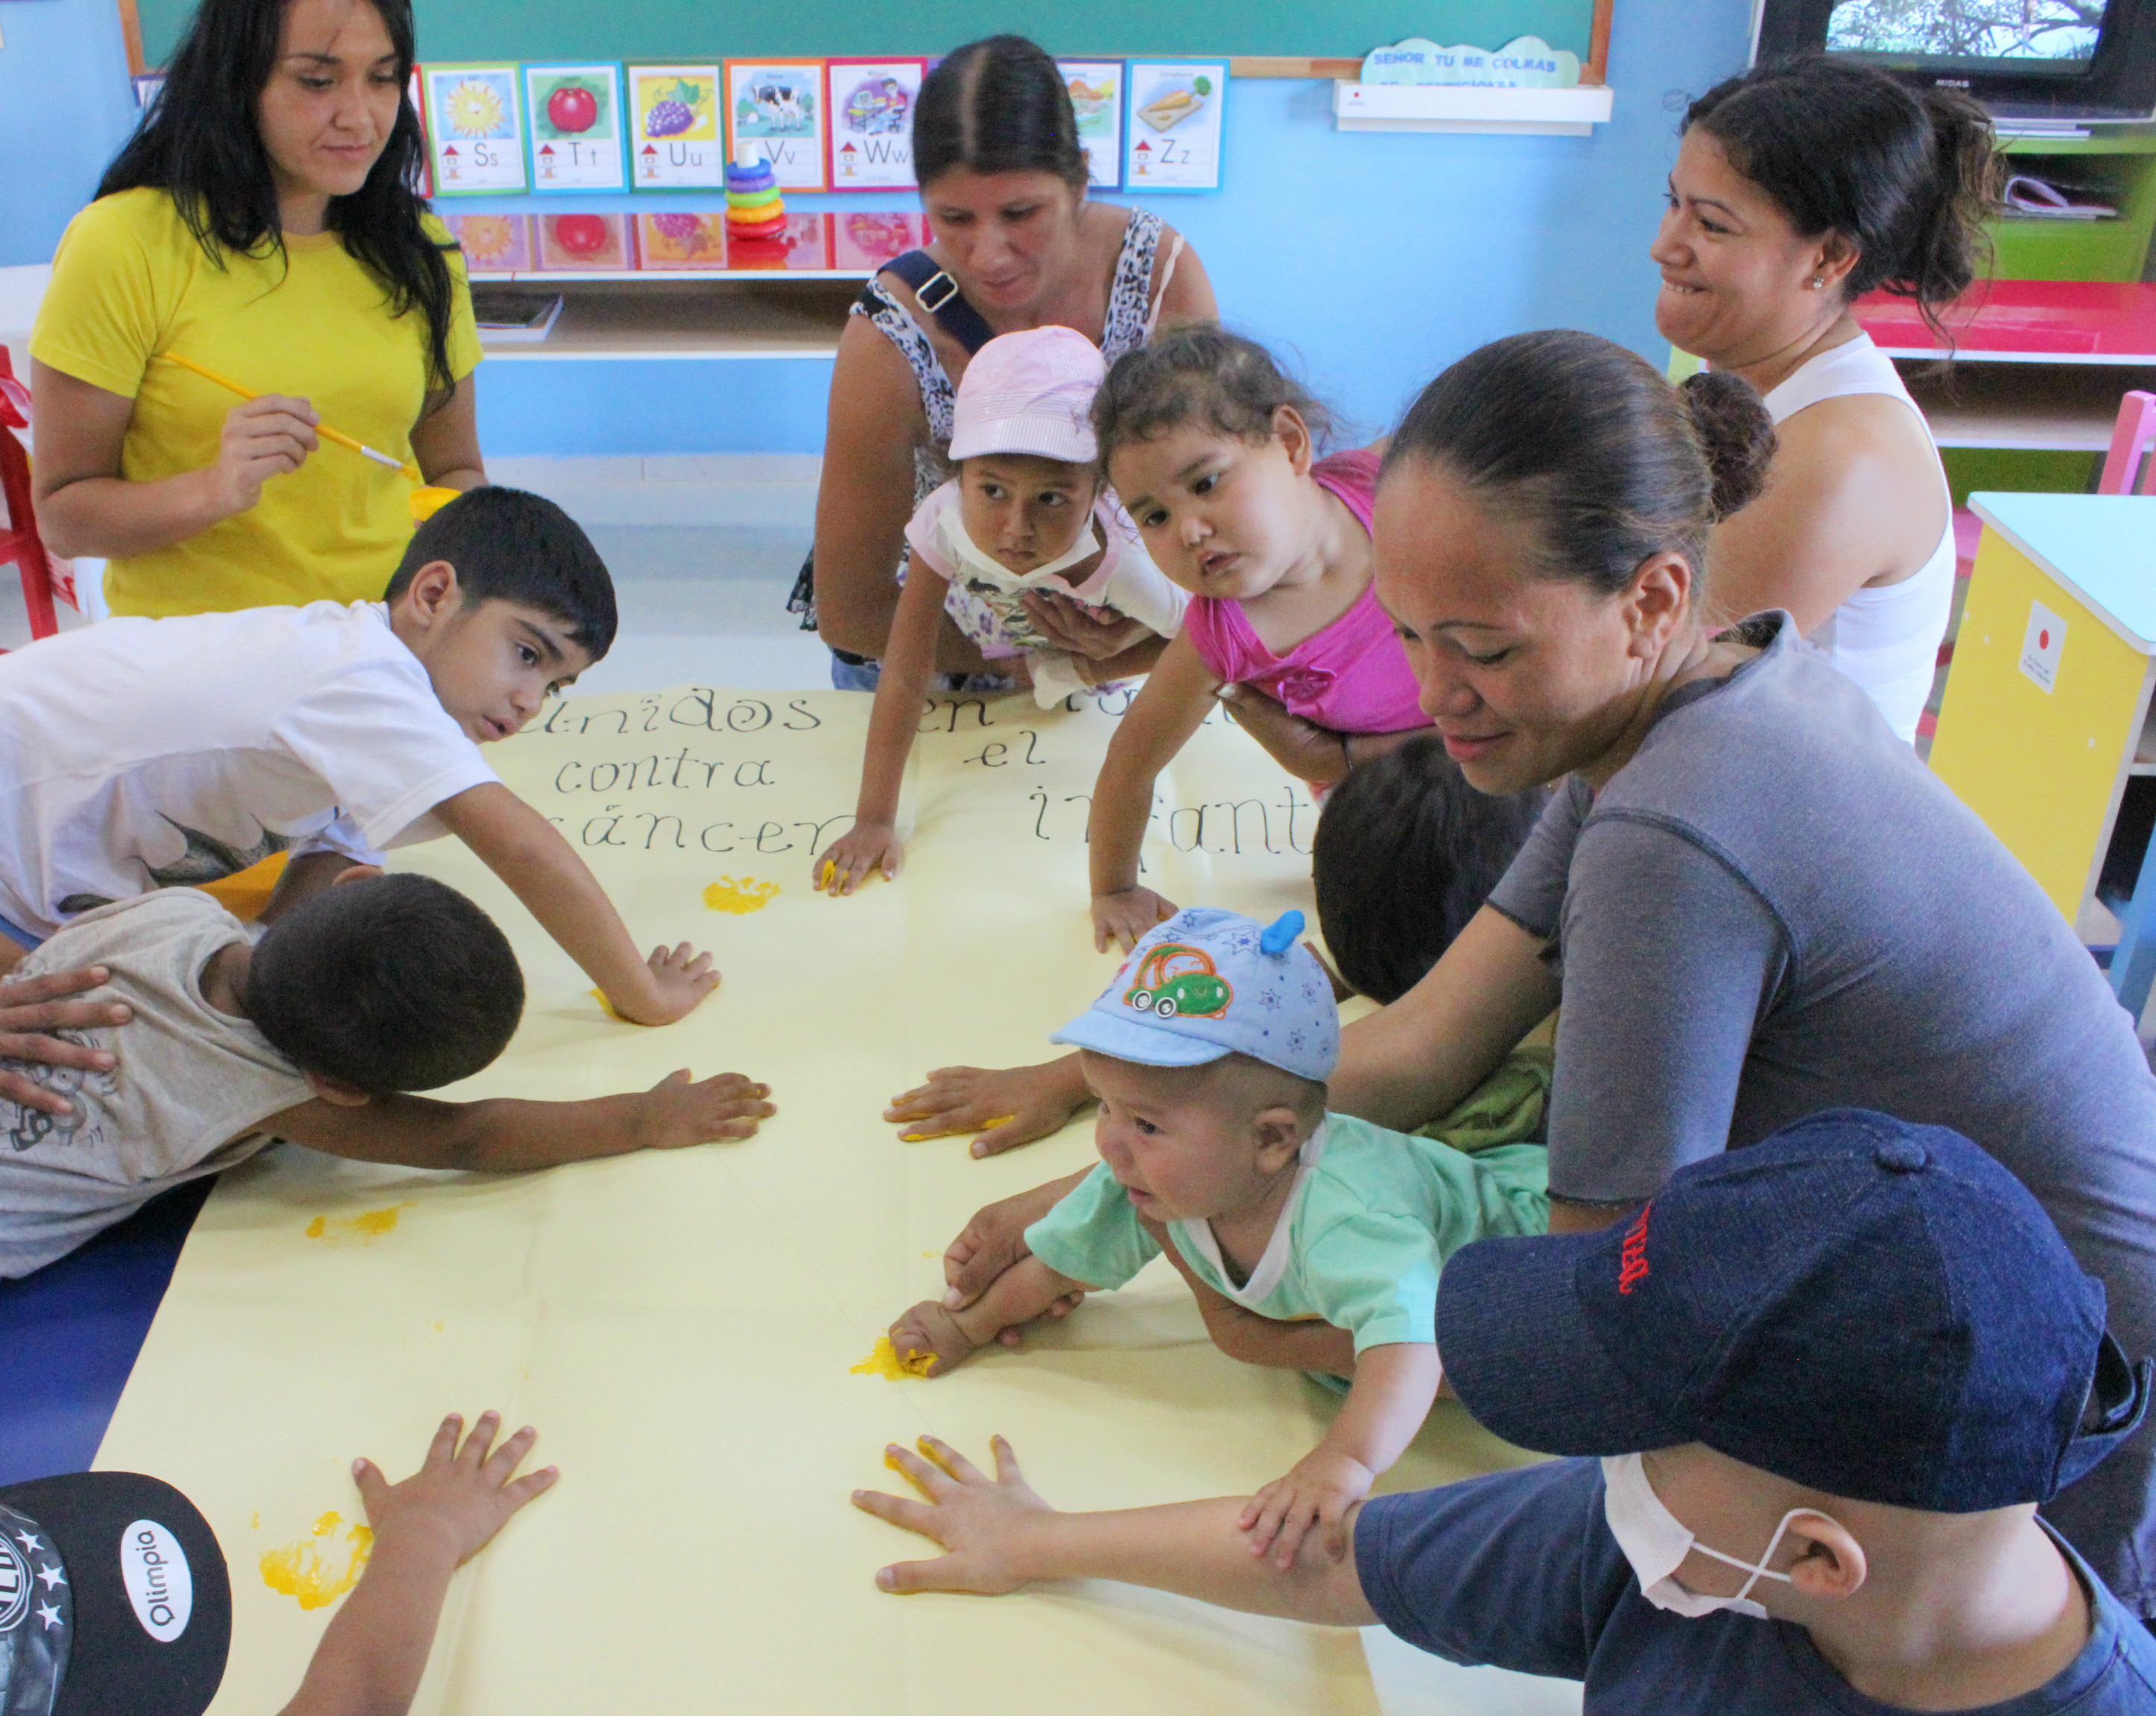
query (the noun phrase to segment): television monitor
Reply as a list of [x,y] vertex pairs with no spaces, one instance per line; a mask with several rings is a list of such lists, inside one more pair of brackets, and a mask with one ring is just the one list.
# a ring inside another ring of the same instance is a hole
[[1875,66],[1915,85],[1944,85],[1969,90],[2001,120],[2126,121],[2148,119],[2156,109],[2156,0],[1758,0],[1754,46],[1758,62],[1814,51]]

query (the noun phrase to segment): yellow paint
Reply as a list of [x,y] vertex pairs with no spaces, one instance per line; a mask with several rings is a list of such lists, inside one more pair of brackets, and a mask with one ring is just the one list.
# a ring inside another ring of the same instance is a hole
[[901,1135],[901,1141],[922,1141],[949,1136],[969,1135],[988,1130],[1010,1123],[1017,1116],[1007,1115],[993,1119],[978,1126],[967,1126],[947,1129],[932,1132],[907,1132]]
[[837,873],[835,860],[828,860],[820,875],[819,884],[819,888],[829,889]]
[[254,1511],[251,1516],[251,1525],[254,1529],[259,1529],[261,1524],[259,1511]]
[[721,877],[704,889],[702,898],[707,909],[734,914],[746,914],[762,909],[781,889],[779,884],[747,877],[738,878]]
[[262,1579],[270,1589],[295,1599],[304,1611],[324,1607],[350,1590],[357,1581],[371,1554],[372,1531],[364,1523],[355,1523],[339,1537],[341,1516],[333,1510],[319,1517],[309,1537],[263,1555],[259,1563]]
[[634,1023],[616,1011],[602,990],[595,987],[588,992],[598,1002],[601,1011],[615,1022],[628,1024]]
[[[2130,647],[2093,611],[2038,564],[1987,525],[1983,536],[1930,759],[1933,770],[2023,863],[2069,922],[2075,918],[2094,880],[2116,800],[2118,778],[2138,739],[2138,718],[2149,659]],[[2053,691],[2046,693],[2019,668],[2032,602],[2040,602],[2066,622]]]
[[887,1334],[879,1335],[870,1355],[850,1368],[850,1373],[877,1375],[893,1380],[926,1377],[936,1361],[932,1354],[910,1351],[902,1357],[896,1353]]
[[332,1221],[323,1216],[316,1216],[305,1230],[307,1237],[339,1242],[351,1239],[366,1244],[393,1231],[398,1224],[403,1209],[413,1206],[408,1201],[395,1206],[364,1212],[355,1217]]

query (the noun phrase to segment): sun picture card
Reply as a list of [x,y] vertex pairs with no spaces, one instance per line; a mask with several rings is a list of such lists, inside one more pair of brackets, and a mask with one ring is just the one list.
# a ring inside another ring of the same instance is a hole
[[827,131],[824,60],[763,59],[726,60],[726,137],[729,159],[739,159],[745,150],[752,150],[770,163],[777,183],[782,189],[821,191],[826,188]]
[[491,214],[446,215],[445,222],[465,257],[468,274],[474,277],[508,274],[529,271],[534,266],[529,217],[522,214]]
[[835,191],[916,187],[911,146],[912,115],[928,65],[924,59],[836,57],[826,61],[829,187]]
[[633,223],[629,215],[583,213],[562,214],[541,213],[531,218],[537,232],[538,267],[547,271],[629,271],[636,269]]
[[910,249],[925,248],[929,241],[925,217],[918,212],[855,210],[838,212],[833,215],[832,266],[837,270],[874,272]]
[[435,195],[443,197],[523,192],[527,185],[518,69],[515,64],[429,64],[421,69]]
[[631,65],[627,69],[632,183],[635,190],[723,189],[725,161],[721,114],[721,71],[716,64],[674,65]]
[[581,64],[526,64],[524,70],[532,190],[538,193],[624,190],[628,185],[619,65],[612,63]]
[[1127,64],[1124,190],[1134,192],[1217,191],[1221,182],[1223,123],[1229,69],[1225,60],[1132,60]]
[[1114,190],[1123,186],[1124,91],[1127,69],[1122,59],[1060,59],[1056,62],[1072,101],[1079,142],[1088,161],[1090,187]]

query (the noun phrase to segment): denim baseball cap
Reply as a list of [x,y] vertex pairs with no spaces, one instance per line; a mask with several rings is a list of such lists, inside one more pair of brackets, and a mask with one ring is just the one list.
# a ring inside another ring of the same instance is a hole
[[1093,1006],[1050,1038],[1119,1059],[1157,1066],[1196,1066],[1238,1053],[1316,1082],[1327,1079],[1339,1056],[1338,1010],[1322,966],[1298,940],[1305,922],[1301,913],[1291,911],[1267,927],[1242,914],[1211,908],[1183,910],[1146,934]]
[[1815,1114],[1756,1143],[1681,1168],[1636,1216],[1592,1235],[1481,1240],[1460,1249],[1445,1265],[1435,1332],[1447,1376],[1471,1414],[1501,1437],[1535,1451],[1574,1456],[1622,1454],[1699,1441],[1735,1459],[1830,1494],[1922,1510],[1962,1514],[2046,1500],[2095,1466],[2140,1425],[2149,1402],[2152,1364],[2130,1362],[2105,1329],[2105,1289],[2082,1270],[2041,1205],[2010,1172],[1957,1132],[1846,1109]]

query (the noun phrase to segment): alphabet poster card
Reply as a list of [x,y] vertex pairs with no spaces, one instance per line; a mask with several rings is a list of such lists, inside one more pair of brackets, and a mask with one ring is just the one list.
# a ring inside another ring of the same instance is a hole
[[522,114],[516,65],[429,64],[422,69],[436,196],[523,192],[526,186]]
[[1229,72],[1226,61],[1132,61],[1129,63],[1125,189],[1134,192],[1213,191],[1220,186],[1224,106]]
[[528,112],[532,189],[539,192],[626,190],[619,66],[609,64],[581,65],[527,64],[524,69]]
[[771,164],[776,182],[782,189],[821,191],[826,189],[827,117],[824,109],[824,62],[819,59],[729,60],[726,64],[728,157],[738,158],[745,146],[753,147]]
[[723,187],[725,157],[721,144],[720,69],[716,64],[632,66],[628,69],[634,187],[638,190],[708,189]]
[[1073,104],[1079,142],[1088,159],[1089,184],[1094,188],[1118,189],[1122,186],[1125,64],[1122,60],[1059,59],[1057,63]]
[[833,58],[827,62],[830,149],[829,183],[831,190],[908,188],[916,186],[911,148],[912,112],[927,68],[925,59]]

